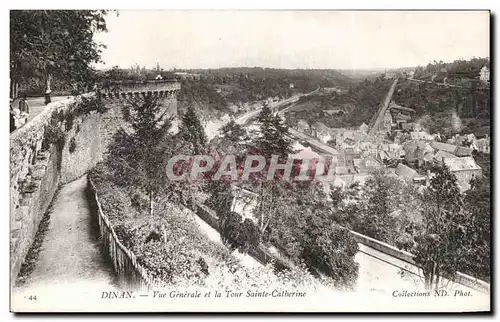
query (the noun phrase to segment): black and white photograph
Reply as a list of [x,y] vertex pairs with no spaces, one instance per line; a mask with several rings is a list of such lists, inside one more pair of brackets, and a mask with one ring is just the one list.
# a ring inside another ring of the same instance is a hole
[[162,10],[33,10],[9,10],[10,176],[10,312],[298,312],[491,312],[492,271],[492,108],[490,49],[490,10]]

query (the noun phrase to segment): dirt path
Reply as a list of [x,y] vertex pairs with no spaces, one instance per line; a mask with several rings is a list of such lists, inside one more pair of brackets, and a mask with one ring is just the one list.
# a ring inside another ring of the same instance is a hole
[[114,274],[112,266],[108,264],[100,248],[99,233],[95,223],[92,219],[85,193],[86,183],[86,175],[76,180],[63,186],[56,195],[50,217],[49,227],[44,238],[36,265],[21,289],[28,289],[32,291],[42,286],[44,290],[53,290],[78,286],[78,288],[110,290],[114,289]]

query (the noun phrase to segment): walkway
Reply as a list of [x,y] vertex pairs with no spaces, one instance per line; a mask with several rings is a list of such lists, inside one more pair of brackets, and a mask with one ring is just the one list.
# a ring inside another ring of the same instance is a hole
[[[114,290],[114,274],[112,266],[106,262],[100,247],[98,227],[92,219],[88,203],[86,199],[85,190],[87,182],[86,175],[74,181],[64,185],[55,197],[54,204],[50,214],[49,226],[43,241],[37,262],[33,270],[20,290],[24,290],[30,294],[43,294],[60,290],[68,290],[78,288],[79,292],[96,292]],[[42,287],[44,291],[37,291]]]
[[[44,110],[46,106],[44,102],[44,98],[43,97],[40,97],[36,98],[28,98],[28,102],[30,109],[30,113],[28,117],[28,122],[32,120],[33,119]],[[61,101],[66,99],[71,96],[54,96],[56,97],[51,97],[51,102],[56,102]]]

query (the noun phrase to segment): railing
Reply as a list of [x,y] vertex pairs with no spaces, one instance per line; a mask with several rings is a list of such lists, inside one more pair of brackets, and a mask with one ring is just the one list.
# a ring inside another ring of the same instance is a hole
[[148,275],[146,271],[137,261],[136,256],[121,243],[118,238],[109,220],[102,210],[97,194],[95,186],[89,176],[88,178],[88,183],[87,187],[89,191],[90,203],[92,208],[97,214],[98,222],[104,248],[110,257],[117,275],[119,283],[134,288],[144,290],[150,290],[159,287]]
[[[263,245],[261,244],[256,247],[250,247],[246,253],[264,265],[272,262],[276,270],[281,270],[293,267],[294,265],[288,260],[283,256],[273,254]],[[218,232],[220,233],[220,229],[217,216],[215,212],[207,206],[202,204],[195,204],[195,214],[203,220]]]

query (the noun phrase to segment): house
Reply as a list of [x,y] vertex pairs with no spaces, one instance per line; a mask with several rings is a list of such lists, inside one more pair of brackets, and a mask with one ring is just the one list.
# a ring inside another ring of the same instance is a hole
[[410,138],[413,140],[425,140],[429,141],[433,139],[433,137],[426,132],[422,131],[412,131],[408,134],[410,134]]
[[367,133],[369,129],[368,124],[367,126],[364,122],[360,125],[359,130],[359,131],[363,133]]
[[402,130],[410,132],[410,131],[414,131],[415,129],[416,123],[408,123],[404,122],[406,123],[401,123],[401,126],[400,126]]
[[438,162],[442,162],[443,158],[456,158],[456,156],[452,154],[441,150],[436,150],[438,151],[434,154],[433,159]]
[[488,137],[477,140],[476,143],[477,151],[490,154],[490,138]]
[[455,152],[455,155],[459,157],[470,156],[472,156],[473,149],[468,147],[458,146]]
[[405,153],[405,158],[408,164],[414,164],[419,166],[431,160],[434,154],[434,150],[432,146],[427,143],[423,141],[408,141],[403,146]]
[[309,124],[305,121],[303,120],[299,120],[297,123],[296,127],[297,131],[304,133],[309,133],[310,129],[310,128]]
[[432,141],[430,144],[432,148],[436,149],[437,150],[441,150],[449,153],[459,157],[467,156],[471,156],[472,154],[473,149],[471,148],[454,145],[450,144]]
[[486,84],[488,84],[490,80],[490,70],[488,67],[484,66],[483,66],[480,71],[479,76],[480,81]]
[[459,185],[461,192],[463,192],[470,189],[470,182],[473,178],[477,178],[482,175],[482,171],[481,167],[477,164],[473,158],[468,156],[469,157],[465,157],[445,158],[442,160],[449,168],[452,173],[456,176],[458,185]]
[[354,169],[355,167],[356,172],[361,174],[372,173],[382,168],[383,168],[383,166],[380,162],[373,158],[367,158],[363,159],[353,159]]
[[325,143],[332,139],[331,132],[330,128],[328,127],[324,124],[320,122],[315,122],[315,123],[311,125],[311,129],[312,135],[319,139],[322,143]]

